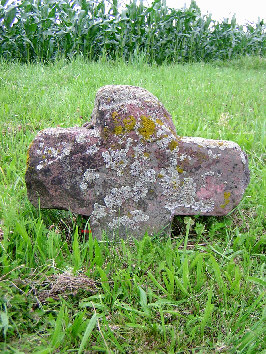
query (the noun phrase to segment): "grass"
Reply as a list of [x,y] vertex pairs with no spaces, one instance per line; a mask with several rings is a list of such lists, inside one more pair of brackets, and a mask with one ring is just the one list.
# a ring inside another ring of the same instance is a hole
[[[0,62],[0,140],[1,144],[0,173],[0,351],[4,353],[133,352],[179,353],[210,352],[239,353],[257,353],[265,350],[264,334],[265,328],[265,184],[265,107],[264,96],[266,59],[248,58],[226,63],[149,66],[141,56],[134,63],[127,65],[122,61],[89,63],[79,58],[71,62],[61,61],[46,66],[41,64],[22,65],[17,63]],[[142,240],[130,243],[124,240],[118,243],[107,240],[100,241],[82,234],[81,228],[89,229],[89,224],[79,216],[63,211],[35,209],[27,199],[24,178],[28,145],[40,129],[59,125],[65,127],[83,124],[89,119],[97,89],[106,84],[127,84],[143,86],[158,97],[172,115],[179,135],[232,140],[238,143],[248,154],[251,173],[251,182],[240,205],[228,217],[176,217],[171,237],[153,238],[146,234]]]

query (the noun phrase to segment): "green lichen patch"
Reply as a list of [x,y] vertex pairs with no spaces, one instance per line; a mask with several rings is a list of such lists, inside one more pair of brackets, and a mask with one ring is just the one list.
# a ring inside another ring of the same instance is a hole
[[159,136],[158,139],[159,141],[163,139],[168,138],[169,135],[165,134],[163,134]]
[[178,190],[180,186],[180,184],[176,181],[174,181],[176,180],[172,181],[172,185],[173,189]]
[[168,147],[172,152],[178,145],[178,141],[176,140],[171,140],[168,145]]
[[114,119],[115,121],[119,119],[118,111],[117,113],[115,110],[112,114],[113,121]]
[[101,134],[103,139],[106,140],[109,138],[110,134],[110,129],[107,128],[109,127],[104,127]]
[[128,132],[133,131],[135,127],[136,123],[136,120],[134,116],[130,115],[129,117],[123,119],[124,127],[125,131]]
[[171,133],[176,137],[177,137],[177,134],[175,130],[171,128],[170,129]]
[[153,120],[148,117],[144,116],[142,116],[140,117],[141,121],[141,125],[139,129],[138,130],[139,134],[146,140],[150,139],[152,135],[154,135],[156,131],[156,125]]
[[32,141],[29,146],[27,151],[26,164],[26,172],[29,167],[30,155],[30,150],[34,142],[35,141]]
[[182,174],[184,171],[182,167],[181,166],[177,166],[176,169],[178,173]]
[[118,114],[119,113],[115,111],[113,112],[112,113],[112,117],[114,124],[113,132],[115,135],[119,135],[123,134],[123,128],[121,124],[121,119]]
[[113,131],[115,135],[120,135],[124,133],[123,127],[120,125],[116,125],[118,126],[115,126]]
[[165,125],[164,124],[162,120],[158,118],[157,117],[156,122],[157,124],[161,126]]
[[198,161],[201,164],[206,161],[207,161],[209,157],[205,152],[199,151],[195,151],[193,152],[192,150],[192,155],[194,155],[194,156]]
[[230,200],[231,192],[224,192],[224,204],[220,205],[221,208],[225,208],[230,202]]
[[144,157],[149,158],[150,154],[151,153],[145,152],[143,153]]
[[120,117],[116,111],[115,110],[112,114],[112,118],[114,123],[113,133],[116,135],[123,135],[132,131],[135,129],[136,121],[135,117],[131,115],[130,116],[123,119]]

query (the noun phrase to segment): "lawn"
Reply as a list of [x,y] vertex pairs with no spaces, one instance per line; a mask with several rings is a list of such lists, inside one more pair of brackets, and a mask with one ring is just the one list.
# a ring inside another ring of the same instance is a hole
[[[97,62],[87,62],[80,57],[70,62],[61,60],[49,65],[0,62],[0,275],[0,352],[5,353],[68,353],[121,352],[192,353],[196,352],[257,353],[265,350],[265,209],[266,183],[265,152],[265,104],[266,60],[257,57],[240,59],[235,61],[178,65],[148,65],[142,56],[129,65],[122,61],[108,62],[103,59]],[[126,241],[98,240],[80,231],[89,227],[88,221],[68,211],[38,210],[28,202],[24,179],[28,146],[39,130],[49,127],[63,127],[80,126],[90,119],[96,91],[105,84],[124,84],[144,87],[158,97],[172,115],[178,135],[235,141],[248,154],[251,180],[240,205],[226,217],[175,217],[171,238],[146,235],[139,241]]]

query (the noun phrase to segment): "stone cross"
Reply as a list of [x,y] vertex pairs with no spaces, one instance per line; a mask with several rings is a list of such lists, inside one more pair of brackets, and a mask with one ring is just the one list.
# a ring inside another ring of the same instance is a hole
[[176,215],[225,215],[238,205],[249,182],[248,164],[246,155],[236,143],[230,141],[212,140],[195,137],[181,137],[177,135],[171,116],[157,98],[145,89],[132,86],[103,86],[97,93],[91,120],[82,127],[64,128],[51,128],[41,131],[29,147],[27,160],[26,181],[29,200],[37,207],[45,208],[68,209],[75,213],[89,216],[93,236],[100,238],[105,231],[109,237],[132,237],[141,238],[147,232],[151,235],[170,232],[172,219]]

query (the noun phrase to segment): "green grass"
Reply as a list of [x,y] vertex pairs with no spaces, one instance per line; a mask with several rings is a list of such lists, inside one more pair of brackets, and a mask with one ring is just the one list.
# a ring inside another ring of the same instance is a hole
[[[182,353],[196,352],[257,353],[265,350],[265,211],[265,104],[264,97],[266,60],[255,57],[225,63],[159,66],[146,64],[140,56],[133,64],[126,65],[123,61],[88,63],[79,58],[71,62],[61,61],[46,66],[39,64],[25,65],[0,62],[0,265],[0,351],[4,353],[130,352]],[[172,236],[159,238],[146,235],[141,241],[115,243],[109,240],[98,241],[91,236],[85,238],[80,231],[81,227],[89,228],[89,224],[79,216],[63,211],[35,209],[27,199],[24,177],[28,146],[40,129],[59,125],[65,127],[80,125],[88,120],[92,111],[96,90],[106,84],[128,84],[142,86],[158,97],[172,115],[179,135],[232,140],[238,143],[248,154],[251,173],[251,182],[240,205],[228,217],[176,217]]]

